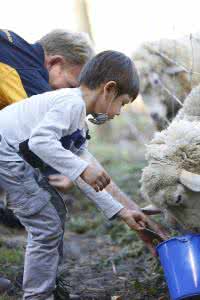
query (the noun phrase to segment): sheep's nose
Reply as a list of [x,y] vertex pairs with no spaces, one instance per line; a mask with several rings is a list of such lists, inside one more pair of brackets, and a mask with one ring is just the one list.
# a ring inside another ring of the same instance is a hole
[[155,112],[151,112],[153,113],[150,113],[151,118],[156,121],[160,119],[159,114]]

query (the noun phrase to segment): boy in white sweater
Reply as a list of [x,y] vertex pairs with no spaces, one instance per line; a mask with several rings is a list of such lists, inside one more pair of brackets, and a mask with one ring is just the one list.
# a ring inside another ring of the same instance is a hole
[[[145,216],[140,212],[126,208],[103,189],[110,183],[110,178],[106,172],[95,165],[90,164],[87,160],[89,156],[87,149],[87,129],[85,121],[87,115],[93,115],[93,123],[102,123],[120,114],[121,107],[133,101],[137,96],[139,89],[139,82],[136,70],[131,60],[122,53],[114,51],[106,51],[99,54],[86,64],[80,76],[80,88],[59,90],[34,96],[15,104],[11,105],[0,111],[0,187],[6,190],[8,194],[8,207],[12,209],[28,232],[28,241],[26,251],[23,286],[24,290],[24,299],[53,299],[53,292],[55,288],[55,282],[59,259],[59,247],[63,240],[64,227],[55,205],[51,200],[51,191],[41,183],[44,179],[41,172],[37,167],[44,162],[56,171],[72,180],[100,208],[108,219],[118,216],[128,224],[131,228],[139,231],[145,226],[146,220]],[[32,160],[30,160],[20,152],[24,145],[28,145]],[[36,162],[36,165],[31,166],[32,162]]]

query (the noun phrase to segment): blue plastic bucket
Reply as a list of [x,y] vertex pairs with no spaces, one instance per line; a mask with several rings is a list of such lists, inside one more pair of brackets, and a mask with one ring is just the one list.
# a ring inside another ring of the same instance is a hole
[[184,299],[188,297],[193,297],[199,295],[200,300],[200,234],[188,234],[183,236],[173,238],[166,241],[160,244],[156,248],[157,252],[159,255],[169,289],[170,295],[172,300]]

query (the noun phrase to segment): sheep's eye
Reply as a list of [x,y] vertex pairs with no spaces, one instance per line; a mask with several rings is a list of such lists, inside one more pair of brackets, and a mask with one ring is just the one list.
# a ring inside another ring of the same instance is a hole
[[177,198],[176,203],[180,203],[182,200],[182,195],[178,195]]
[[158,85],[159,84],[159,80],[158,79],[154,79],[153,83],[155,84],[153,85]]
[[154,73],[152,73],[151,75],[150,73],[149,79],[150,83],[154,86],[158,86],[159,84],[159,78],[158,74]]

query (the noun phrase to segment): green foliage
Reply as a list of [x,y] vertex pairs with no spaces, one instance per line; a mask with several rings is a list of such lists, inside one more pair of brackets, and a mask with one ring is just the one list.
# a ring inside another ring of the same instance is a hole
[[10,265],[14,264],[18,265],[23,262],[23,257],[22,250],[17,248],[18,249],[9,249],[6,247],[2,246],[1,248],[0,246],[0,265]]
[[138,239],[137,235],[134,231],[130,230],[128,226],[125,224],[117,220],[115,221],[114,221],[108,230],[108,235],[109,233],[113,241],[117,242],[117,244],[122,245],[130,244],[134,241],[138,241]]
[[[0,300],[14,300],[14,298],[15,297],[11,297],[7,295],[1,295],[0,298]],[[16,300],[16,297],[15,299]]]
[[143,169],[146,163],[143,155],[144,151],[144,148],[145,147],[134,141],[129,141],[126,145],[126,141],[123,147],[119,145],[120,138],[117,139],[116,142],[110,141],[110,143],[103,141],[98,138],[98,134],[93,133],[89,149],[91,152],[102,164],[111,177],[117,184],[121,189],[137,202],[141,201],[139,190],[140,185],[139,180],[141,176],[142,169]]
[[81,234],[85,233],[91,230],[95,229],[99,226],[101,222],[101,218],[94,218],[90,219],[87,217],[83,217],[79,216],[81,217],[71,217],[69,222],[68,225],[68,229],[74,232]]
[[4,241],[0,240],[0,276],[6,277],[7,278],[11,280],[16,278],[16,270],[22,266],[23,265],[24,249],[23,249],[20,247],[11,248],[7,247]]

